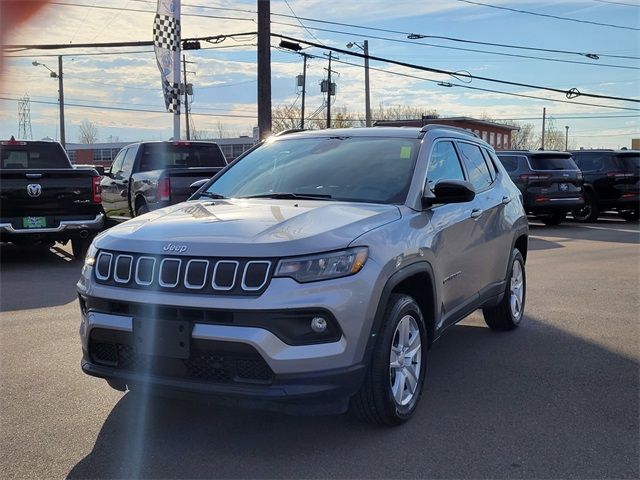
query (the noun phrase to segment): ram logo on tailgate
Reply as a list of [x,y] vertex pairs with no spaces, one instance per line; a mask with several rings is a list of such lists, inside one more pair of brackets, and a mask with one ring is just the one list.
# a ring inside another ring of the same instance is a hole
[[27,192],[30,197],[38,197],[41,195],[42,189],[41,185],[39,184],[28,184],[26,188]]

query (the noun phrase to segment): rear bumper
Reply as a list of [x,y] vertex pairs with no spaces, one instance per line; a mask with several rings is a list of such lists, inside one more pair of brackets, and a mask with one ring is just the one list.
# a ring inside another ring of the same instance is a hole
[[98,213],[93,219],[81,220],[61,220],[57,227],[38,228],[28,229],[17,229],[10,223],[0,223],[0,234],[5,235],[26,236],[34,234],[57,234],[63,232],[78,232],[84,230],[98,231],[102,229],[104,222],[104,214]]
[[532,213],[543,213],[552,212],[560,210],[568,210],[584,206],[584,199],[581,194],[570,197],[557,197],[542,195],[530,195],[525,198],[525,211]]
[[618,198],[614,200],[600,200],[600,206],[603,208],[613,208],[622,209],[637,208],[640,203],[640,193],[625,193]]

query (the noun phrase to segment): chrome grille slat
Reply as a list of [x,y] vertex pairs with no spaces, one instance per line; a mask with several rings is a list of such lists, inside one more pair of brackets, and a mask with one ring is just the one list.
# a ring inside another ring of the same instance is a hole
[[[179,283],[180,271],[182,260],[177,258],[165,258],[161,261],[158,276],[158,284],[162,287],[168,288],[172,288],[176,287]],[[177,267],[177,271],[175,281],[174,283],[167,283],[162,280],[164,265],[172,262],[177,262],[178,266]]]
[[[243,290],[248,291],[258,291],[262,289],[268,280],[271,266],[271,261],[248,261],[245,266],[243,273],[241,285]],[[267,266],[266,272],[264,276],[263,281],[258,287],[251,287],[247,286],[245,282],[248,270],[251,265],[257,265],[262,264]]]
[[[184,277],[184,286],[189,289],[202,289],[207,283],[207,279],[210,262],[204,259],[192,259],[187,262],[185,270]],[[192,284],[188,281],[189,271],[190,265],[199,263],[205,263],[205,269],[202,282],[200,285]]]
[[[212,281],[212,287],[214,290],[225,291],[229,291],[233,289],[236,283],[237,274],[239,265],[239,261],[221,260],[216,262],[213,272]],[[228,287],[221,286],[216,283],[216,278],[217,272],[219,265],[230,264],[235,265],[235,267],[233,276],[233,280],[230,286]]]
[[[155,274],[156,258],[148,256],[142,256],[137,259],[136,264],[135,282],[139,285],[144,286],[149,286],[153,284]],[[139,272],[140,264],[144,260],[152,260],[151,275],[151,281],[147,282],[142,281],[139,276]]]
[[[133,256],[129,255],[121,254],[116,257],[114,266],[113,271],[114,280],[118,283],[126,284],[130,281],[131,277],[131,273],[133,265]],[[129,259],[130,262],[129,265],[127,276],[126,278],[123,278],[118,275],[118,266],[121,259]]]

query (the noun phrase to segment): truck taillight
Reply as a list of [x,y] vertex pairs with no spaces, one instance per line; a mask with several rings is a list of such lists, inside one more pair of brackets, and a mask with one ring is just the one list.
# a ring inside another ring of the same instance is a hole
[[170,190],[171,192],[170,178],[163,178],[158,181],[157,188],[157,201],[170,201]]
[[92,201],[95,203],[101,203],[102,200],[101,195],[101,190],[100,177],[92,177]]

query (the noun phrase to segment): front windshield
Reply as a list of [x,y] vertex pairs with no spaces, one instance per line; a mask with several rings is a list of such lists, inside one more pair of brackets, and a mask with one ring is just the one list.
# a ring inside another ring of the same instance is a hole
[[336,200],[390,204],[404,202],[409,188],[418,151],[420,147],[420,139],[411,138],[359,137],[310,137],[312,138],[282,139],[264,144],[237,162],[211,185],[203,195],[236,198],[262,196],[266,197],[290,194]]

